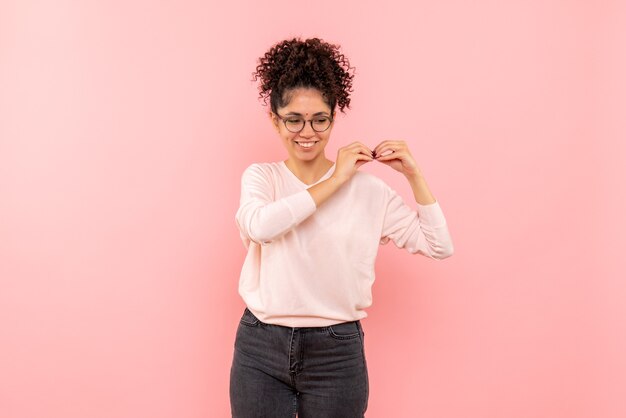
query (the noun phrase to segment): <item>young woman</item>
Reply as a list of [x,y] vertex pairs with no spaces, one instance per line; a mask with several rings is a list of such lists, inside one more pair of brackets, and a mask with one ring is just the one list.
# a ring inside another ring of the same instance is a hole
[[[246,305],[238,326],[230,378],[230,396],[232,417],[295,417],[296,411],[300,418],[363,417],[367,408],[369,387],[361,319],[367,316],[365,309],[371,305],[375,260],[379,244],[393,240],[397,247],[436,259],[443,259],[453,254],[453,246],[442,210],[430,190],[406,143],[401,140],[383,140],[372,149],[360,142],[353,142],[340,148],[334,163],[324,154],[334,125],[336,106],[343,112],[350,102],[349,94],[352,90],[353,68],[337,46],[316,38],[303,40],[295,38],[275,44],[260,60],[253,78],[261,80],[260,97],[270,98],[272,123],[289,155],[285,161],[250,164],[242,174],[240,206],[236,214],[236,221],[247,253],[239,280],[239,292]],[[413,190],[415,203],[410,206],[380,178],[358,169],[368,163],[384,164],[404,175]]]

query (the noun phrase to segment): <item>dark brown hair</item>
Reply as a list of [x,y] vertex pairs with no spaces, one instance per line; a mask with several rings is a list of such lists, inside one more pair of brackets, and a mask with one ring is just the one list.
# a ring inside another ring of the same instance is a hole
[[289,93],[293,89],[302,87],[307,88],[313,88],[318,89],[333,113],[337,105],[344,114],[344,108],[349,107],[350,101],[349,95],[352,91],[352,80],[354,76],[354,67],[350,67],[348,59],[339,52],[339,46],[328,43],[318,38],[307,39],[303,41],[297,37],[289,40],[285,40],[273,46],[261,57],[253,75],[253,81],[261,80],[259,91],[259,98],[263,98],[265,106],[269,97],[272,110],[275,114],[278,108],[286,106],[291,98]]

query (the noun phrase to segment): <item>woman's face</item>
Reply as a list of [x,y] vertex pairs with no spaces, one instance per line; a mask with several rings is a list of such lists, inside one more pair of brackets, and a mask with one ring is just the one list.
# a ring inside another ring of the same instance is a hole
[[325,159],[324,149],[328,142],[334,123],[331,122],[329,128],[322,132],[316,132],[309,121],[313,120],[313,125],[320,124],[324,117],[328,118],[332,116],[330,107],[326,104],[319,90],[310,88],[300,88],[292,90],[289,104],[277,110],[278,115],[284,119],[306,119],[305,127],[298,133],[290,132],[286,127],[284,121],[272,112],[271,117],[274,126],[281,138],[289,154],[290,158],[303,161],[312,161],[318,159]]

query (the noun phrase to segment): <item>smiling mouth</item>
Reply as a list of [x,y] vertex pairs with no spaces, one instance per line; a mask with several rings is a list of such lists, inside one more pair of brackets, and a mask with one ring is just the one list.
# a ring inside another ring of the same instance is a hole
[[312,147],[319,142],[321,141],[319,140],[317,141],[294,141],[295,143],[304,148],[310,148]]

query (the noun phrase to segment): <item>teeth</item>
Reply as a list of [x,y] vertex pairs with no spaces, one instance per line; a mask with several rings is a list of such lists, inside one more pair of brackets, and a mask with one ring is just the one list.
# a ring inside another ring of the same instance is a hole
[[297,142],[296,140],[296,143],[303,147],[308,148],[312,147],[317,141],[313,142],[306,142],[308,143],[301,142]]

